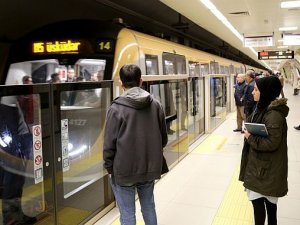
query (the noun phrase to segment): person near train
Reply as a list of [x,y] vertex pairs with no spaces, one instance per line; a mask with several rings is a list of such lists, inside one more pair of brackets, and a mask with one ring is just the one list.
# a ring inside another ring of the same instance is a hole
[[253,111],[255,105],[255,101],[254,101],[252,93],[254,88],[255,82],[255,72],[252,70],[248,70],[246,73],[245,78],[247,85],[245,89],[244,102],[244,106],[245,118],[247,118]]
[[244,74],[238,74],[237,77],[237,82],[234,87],[235,89],[234,95],[236,107],[237,109],[237,127],[234,131],[233,129],[234,132],[239,132],[243,133],[244,132],[242,129],[243,121],[245,120],[244,105],[244,101],[246,85],[245,78]]
[[104,165],[110,177],[110,181],[120,212],[120,221],[122,225],[136,225],[135,208],[135,193],[138,193],[143,218],[146,225],[157,225],[157,219],[154,198],[154,181],[160,178],[163,172],[163,147],[165,147],[168,141],[167,129],[165,119],[165,114],[161,104],[156,100],[146,91],[140,88],[142,84],[141,71],[139,67],[132,64],[122,66],[120,70],[120,75],[121,85],[125,92],[114,100],[108,110],[104,135],[103,155]]
[[279,78],[272,76],[257,79],[253,92],[254,99],[257,103],[253,112],[247,119],[246,122],[265,124],[267,130],[268,136],[261,136],[249,133],[246,129],[244,136],[245,138],[242,153],[239,180],[242,181],[247,193],[249,199],[252,203],[254,211],[254,215],[255,225],[265,225],[266,213],[268,218],[268,225],[277,225],[277,206],[278,198],[286,195],[288,191],[288,183],[287,179],[288,173],[287,135],[287,125],[286,118],[289,111],[286,98],[276,99],[280,94],[282,87]]

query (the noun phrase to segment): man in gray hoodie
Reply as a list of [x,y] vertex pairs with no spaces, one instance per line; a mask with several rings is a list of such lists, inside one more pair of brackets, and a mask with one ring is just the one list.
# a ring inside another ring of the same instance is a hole
[[165,147],[168,141],[164,110],[160,103],[156,100],[146,91],[140,88],[142,83],[140,67],[132,65],[124,65],[120,70],[121,85],[125,92],[113,101],[111,106],[107,114],[103,151],[104,165],[110,175],[110,182],[121,214],[120,219],[121,224],[132,225],[136,225],[135,210],[135,192],[137,191],[141,205],[141,210],[146,225],[157,225],[157,220],[153,193],[154,187],[154,180],[160,178],[162,173],[163,155],[163,147]]

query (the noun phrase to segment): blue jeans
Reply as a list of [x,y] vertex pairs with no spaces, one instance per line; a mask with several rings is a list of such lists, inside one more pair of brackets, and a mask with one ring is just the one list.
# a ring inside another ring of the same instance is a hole
[[146,225],[157,225],[157,218],[155,208],[154,196],[153,192],[154,188],[154,181],[149,181],[135,184],[131,186],[120,186],[114,182],[113,178],[111,178],[110,181],[115,197],[117,203],[120,211],[120,219],[121,225],[136,225],[135,206],[135,194],[137,189],[138,196],[141,206],[141,210],[145,224]]

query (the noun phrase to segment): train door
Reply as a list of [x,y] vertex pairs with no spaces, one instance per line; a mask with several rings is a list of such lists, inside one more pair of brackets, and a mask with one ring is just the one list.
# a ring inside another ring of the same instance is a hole
[[189,115],[188,122],[189,144],[193,143],[203,132],[204,134],[204,83],[200,73],[200,64],[193,62],[189,62],[189,69],[188,90],[189,93],[188,98],[188,109]]
[[217,75],[211,75],[209,79],[210,85],[210,130],[212,130],[216,128],[221,122],[225,120],[226,116],[227,92],[227,87],[226,80],[225,82],[226,77]]
[[54,122],[55,131],[56,177],[57,183],[56,187],[57,201],[57,216],[58,224],[72,225],[84,222],[85,219],[102,210],[114,201],[113,195],[109,186],[107,173],[103,165],[104,163],[102,155],[103,138],[106,114],[112,99],[112,83],[108,81],[99,83],[55,84],[53,87],[54,101],[54,115],[56,115]]
[[186,80],[166,80],[164,81],[155,81],[147,82],[146,87],[156,100],[157,100],[161,103],[164,109],[166,116],[166,120],[168,136],[168,143],[164,150],[164,154],[166,158],[168,165],[171,165],[177,163],[182,155],[188,152],[188,136],[187,129],[183,126],[186,126],[187,116],[186,97],[185,97],[187,93],[186,86],[187,85]]

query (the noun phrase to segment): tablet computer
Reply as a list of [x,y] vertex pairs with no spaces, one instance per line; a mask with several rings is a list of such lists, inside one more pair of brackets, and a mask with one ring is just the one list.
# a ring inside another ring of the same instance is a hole
[[250,123],[246,122],[244,124],[248,132],[254,135],[258,135],[263,137],[267,137],[268,136],[268,132],[266,127],[265,124],[254,123]]

